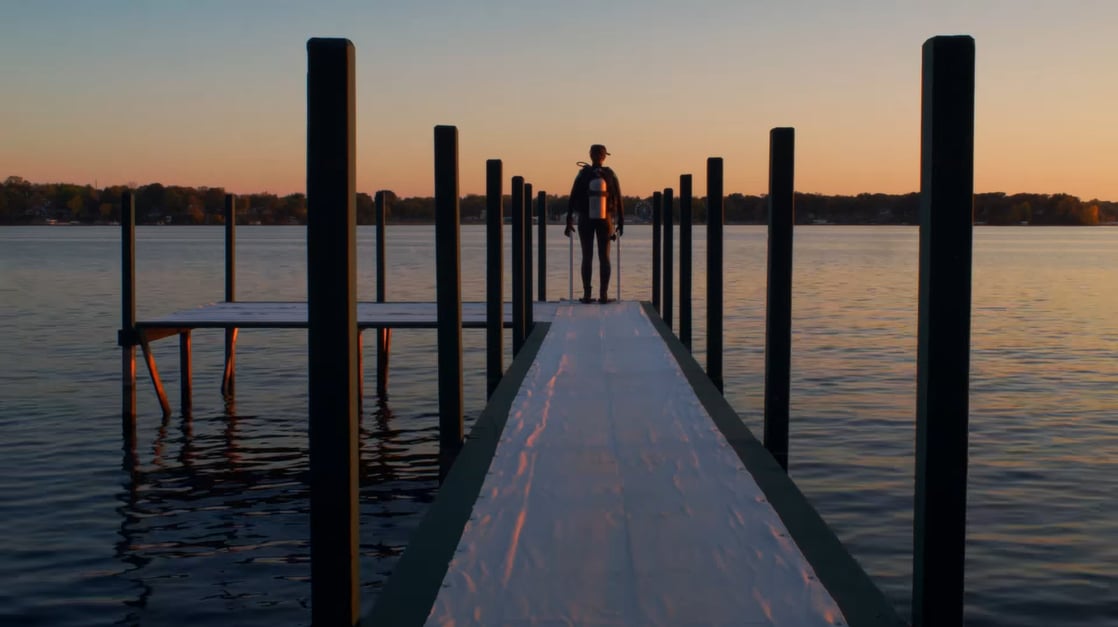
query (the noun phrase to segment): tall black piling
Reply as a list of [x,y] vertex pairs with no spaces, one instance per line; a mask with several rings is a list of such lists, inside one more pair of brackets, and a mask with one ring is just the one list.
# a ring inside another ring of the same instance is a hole
[[121,200],[121,253],[122,283],[121,287],[122,309],[122,325],[118,337],[118,343],[122,349],[122,428],[126,446],[135,444],[136,400],[136,309],[135,284],[135,201],[134,194],[131,190],[123,192]]
[[914,527],[913,626],[962,625],[963,619],[968,443],[969,375],[972,268],[975,42],[970,36],[931,37],[923,46],[919,294]]
[[723,158],[712,157],[707,160],[707,331],[708,335],[707,348],[707,374],[720,392],[724,392],[723,369],[723,232],[724,211],[723,190]]
[[349,40],[313,38],[308,41],[307,211],[310,489],[312,621],[315,625],[354,625],[359,621],[358,496],[358,436],[356,278],[355,113],[354,48]]
[[522,224],[524,229],[524,271],[523,276],[525,285],[523,295],[525,316],[524,339],[526,339],[533,325],[534,311],[532,298],[533,290],[533,239],[532,230],[533,224],[532,197],[533,185],[525,183],[523,195],[525,216]]
[[502,162],[498,159],[489,159],[486,163],[486,183],[487,205],[486,211],[487,291],[487,321],[486,325],[487,351],[487,398],[493,394],[503,375],[503,211]]
[[[375,193],[374,204],[376,228],[375,234],[376,250],[376,303],[386,303],[387,272],[386,249],[386,223],[388,211],[388,201],[386,192],[382,190]],[[391,328],[377,328],[377,393],[379,398],[387,399],[391,343]]]
[[652,272],[651,301],[654,309],[662,316],[661,299],[661,283],[662,257],[661,253],[662,205],[662,193],[658,191],[653,193],[652,202]]
[[179,333],[180,347],[180,369],[181,377],[180,394],[181,410],[184,418],[188,418],[192,416],[193,407],[192,404],[192,386],[193,382],[192,373],[192,353],[191,330],[186,330]]
[[792,288],[794,203],[794,128],[775,128],[770,131],[770,160],[768,214],[768,260],[764,400],[764,445],[786,472],[788,467]]
[[526,325],[524,299],[524,225],[524,181],[522,176],[513,176],[511,183],[511,260],[512,296],[511,294],[513,356],[518,354],[526,337],[525,331]]
[[[225,270],[225,302],[235,302],[236,254],[236,196],[227,193],[224,198]],[[234,327],[224,329],[224,350],[225,362],[221,390],[223,396],[227,402],[232,401],[235,396],[235,354],[238,329]]]
[[692,175],[685,174],[680,176],[680,211],[679,264],[680,268],[679,285],[679,337],[682,344],[690,351],[692,347],[692,290],[693,261],[692,244]]
[[536,211],[538,218],[538,271],[537,286],[539,302],[546,302],[547,254],[547,197],[545,191],[539,191],[537,196]]
[[662,278],[662,317],[668,328],[672,329],[673,307],[673,228],[674,190],[666,187],[663,192],[662,229],[663,245],[662,261],[663,265]]
[[457,127],[452,126],[435,126],[435,202],[436,224],[436,261],[438,341],[438,376],[440,427],[440,477],[444,477],[462,445],[464,436],[460,251],[460,224]]

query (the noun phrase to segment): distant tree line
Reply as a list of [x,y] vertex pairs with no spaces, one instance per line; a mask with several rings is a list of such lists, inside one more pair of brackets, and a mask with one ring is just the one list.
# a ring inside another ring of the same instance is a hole
[[[34,184],[14,175],[4,179],[0,193],[0,225],[59,223],[107,224],[120,222],[121,193],[130,189],[135,194],[137,224],[223,224],[225,192],[223,188],[168,186],[157,183],[139,186],[112,186],[101,188],[63,183]],[[1092,225],[1118,222],[1118,202],[1096,200],[1084,201],[1067,194],[1007,194],[999,192],[976,194],[974,201],[975,223],[997,225]],[[794,198],[797,224],[825,223],[840,224],[917,224],[920,194],[862,194],[851,196],[797,193]],[[238,224],[306,224],[307,213],[306,195],[300,193],[283,195],[261,193],[236,196]],[[399,198],[389,190],[386,194],[389,223],[430,223],[434,221],[434,197]],[[767,220],[767,197],[734,193],[724,197],[725,221],[731,224],[764,224]],[[482,195],[470,194],[459,199],[462,222],[483,222],[488,199]],[[651,197],[624,197],[627,221],[647,221],[651,216]],[[358,224],[375,224],[374,196],[361,192],[356,198]],[[548,195],[547,214],[552,221],[561,221],[565,214],[569,196]],[[692,204],[694,223],[706,223],[706,198],[694,198]],[[507,194],[504,199],[504,216],[508,216],[511,203]],[[672,210],[678,221],[679,202],[677,197]]]

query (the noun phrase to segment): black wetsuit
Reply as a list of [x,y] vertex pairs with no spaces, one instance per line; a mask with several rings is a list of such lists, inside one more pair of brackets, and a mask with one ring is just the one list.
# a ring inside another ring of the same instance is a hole
[[[609,167],[587,165],[581,169],[572,186],[567,216],[569,221],[576,211],[579,217],[578,230],[582,253],[581,273],[584,290],[584,298],[590,298],[591,291],[593,244],[597,239],[600,276],[600,297],[606,299],[611,275],[610,251],[610,240],[614,232],[613,219],[616,215],[617,225],[623,228],[624,218],[622,200],[619,184],[616,174]],[[589,214],[589,183],[595,176],[595,170],[599,170],[606,184],[607,194],[607,219],[591,218]]]

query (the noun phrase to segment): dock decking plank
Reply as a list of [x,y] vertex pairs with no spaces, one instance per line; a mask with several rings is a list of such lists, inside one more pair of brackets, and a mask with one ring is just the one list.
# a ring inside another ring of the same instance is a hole
[[655,327],[637,302],[606,306],[561,306],[511,408],[487,476],[432,609],[429,624],[510,624],[665,625],[685,624],[843,625],[842,612],[818,579],[753,478],[712,421]]

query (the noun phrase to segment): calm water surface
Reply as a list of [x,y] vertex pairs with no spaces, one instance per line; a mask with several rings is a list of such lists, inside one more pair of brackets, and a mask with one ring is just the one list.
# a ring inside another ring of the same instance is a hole
[[[0,498],[0,625],[194,624],[251,625],[309,623],[306,332],[247,330],[239,335],[236,403],[225,405],[220,396],[222,332],[194,332],[194,417],[164,420],[140,363],[138,445],[134,453],[121,449],[119,352],[114,337],[120,325],[119,229],[90,227],[0,228]],[[1118,252],[1118,228],[1002,228],[975,230],[971,440],[967,561],[967,623],[982,626],[1118,625]],[[916,343],[917,230],[913,227],[815,227],[798,228],[795,247],[791,472],[796,481],[901,612],[909,613]],[[381,404],[368,395],[362,421],[361,502],[362,606],[368,608],[437,488],[437,413],[434,332],[395,331],[389,399]],[[766,233],[763,227],[727,227],[725,394],[756,434],[761,430]],[[223,298],[223,231],[216,227],[141,227],[138,231],[138,313],[141,320]],[[306,294],[305,231],[297,227],[243,227],[238,230],[238,299],[303,300]],[[392,227],[389,239],[389,298],[395,300],[434,300],[433,227]],[[621,252],[623,298],[649,299],[650,229],[632,225]],[[466,420],[473,421],[484,406],[484,331],[466,331]],[[484,226],[466,226],[462,229],[464,298],[484,299]],[[549,231],[549,296],[567,296],[568,243],[555,226]],[[695,230],[696,356],[704,363],[704,230]],[[359,232],[360,298],[374,296],[374,232],[363,227]],[[177,342],[165,340],[153,346],[171,400],[178,396]],[[365,390],[375,390],[375,370],[368,371]]]

